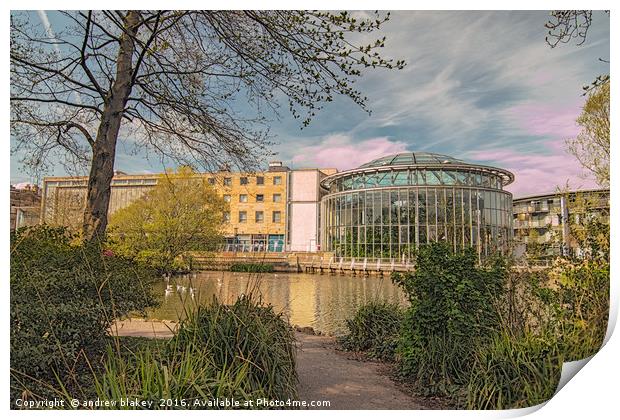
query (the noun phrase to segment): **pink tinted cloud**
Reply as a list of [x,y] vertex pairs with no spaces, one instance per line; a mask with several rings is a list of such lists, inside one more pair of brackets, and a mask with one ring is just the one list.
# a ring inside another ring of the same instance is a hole
[[539,136],[554,140],[548,140],[543,143],[546,149],[546,153],[520,153],[505,149],[494,149],[475,152],[469,155],[474,159],[493,162],[498,166],[509,170],[515,174],[515,182],[507,187],[516,197],[531,194],[554,192],[558,186],[564,187],[568,181],[570,188],[576,189],[597,187],[591,175],[584,178],[584,171],[577,159],[567,153],[565,146],[565,140],[576,136],[580,130],[575,121],[581,112],[583,99],[566,104],[540,104],[529,102],[516,105],[506,110],[502,113],[508,120],[512,122],[517,130],[529,136]]
[[297,154],[293,156],[292,162],[301,165],[306,165],[324,168],[336,168],[339,170],[344,170],[354,168],[360,165],[383,156],[403,152],[407,150],[406,144],[401,142],[394,142],[384,137],[370,139],[354,143],[350,137],[341,135],[334,135],[328,137],[315,145],[301,148]]
[[475,152],[470,155],[474,160],[488,161],[499,167],[509,170],[515,175],[515,181],[505,188],[517,197],[533,194],[554,192],[559,187],[565,187],[568,181],[570,189],[596,188],[597,186],[591,176],[584,178],[584,170],[576,159],[565,151],[563,141],[550,141],[545,144],[551,153],[547,154],[535,153],[520,153],[505,149],[498,149]]
[[581,111],[581,104],[576,102],[568,105],[548,105],[529,103],[519,104],[504,111],[503,114],[517,126],[521,130],[530,135],[549,136],[563,139],[573,137],[579,133],[579,127],[575,122]]

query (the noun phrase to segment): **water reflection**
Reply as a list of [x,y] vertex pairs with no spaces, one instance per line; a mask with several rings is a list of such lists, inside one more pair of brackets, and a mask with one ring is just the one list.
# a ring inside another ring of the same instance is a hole
[[317,330],[330,334],[344,334],[345,320],[351,316],[360,304],[376,299],[405,304],[403,292],[387,278],[318,275],[290,273],[255,274],[222,272],[204,272],[199,273],[175,277],[156,285],[157,293],[163,297],[161,307],[153,310],[148,316],[158,319],[177,320],[183,318],[185,313],[199,303],[206,303],[216,296],[225,303],[233,303],[241,294],[260,293],[264,302],[271,303],[276,311],[283,312],[293,325],[310,326]]

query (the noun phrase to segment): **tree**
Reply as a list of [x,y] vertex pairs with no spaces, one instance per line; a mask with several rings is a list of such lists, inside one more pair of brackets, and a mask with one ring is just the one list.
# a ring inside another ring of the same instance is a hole
[[565,141],[569,152],[576,157],[583,167],[594,174],[598,184],[608,188],[610,180],[610,84],[609,80],[590,90],[582,112],[576,121],[581,127],[581,131],[576,138]]
[[[536,227],[529,230],[528,241],[526,246],[526,250],[528,258],[532,260],[539,260],[544,258],[548,256],[548,245],[540,241],[541,235]],[[548,227],[546,230],[548,231]]]
[[265,124],[270,117],[279,115],[279,106],[285,100],[294,117],[302,119],[302,126],[308,125],[314,114],[337,95],[344,95],[366,110],[366,98],[352,86],[365,68],[403,68],[406,63],[382,58],[377,50],[385,45],[385,36],[367,43],[362,40],[378,29],[390,16],[376,13],[360,18],[346,12],[336,13],[311,11],[129,11],[59,12],[72,25],[56,35],[31,23],[28,13],[13,13],[11,17],[11,127],[17,150],[25,150],[25,164],[36,167],[42,164],[55,152],[67,161],[90,165],[87,199],[84,212],[83,233],[87,241],[101,236],[106,230],[111,181],[119,133],[135,147],[154,150],[160,158],[215,171],[224,164],[245,169],[253,169],[270,143]]
[[203,251],[214,250],[216,245],[220,243],[224,213],[227,209],[227,204],[207,182],[206,178],[185,167],[179,169],[177,173],[168,172],[160,177],[156,186],[144,196],[127,207],[116,212],[111,217],[110,236],[115,249],[125,255],[144,260],[162,269],[167,270],[174,266],[175,260],[186,251]]
[[[551,17],[545,26],[548,30],[545,40],[550,47],[554,48],[561,44],[566,44],[575,39],[577,47],[583,45],[586,41],[588,32],[592,24],[593,19],[591,10],[555,10],[550,13]],[[590,85],[583,86],[584,92],[589,90],[607,82],[610,78],[609,74],[598,75],[595,80]],[[599,61],[609,63],[609,61],[599,57]],[[604,12],[609,16],[609,11]]]
[[545,26],[548,30],[548,34],[545,39],[548,44],[553,48],[562,43],[569,43],[572,39],[577,39],[577,46],[581,45],[586,41],[587,34],[592,22],[592,10],[556,10],[551,12],[551,17]]

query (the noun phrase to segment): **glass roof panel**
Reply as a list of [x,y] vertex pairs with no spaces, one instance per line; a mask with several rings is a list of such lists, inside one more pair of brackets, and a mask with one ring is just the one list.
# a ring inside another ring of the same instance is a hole
[[405,152],[397,154],[390,155],[376,159],[360,166],[359,168],[366,168],[386,166],[397,165],[410,165],[430,163],[464,163],[463,161],[446,155],[424,152]]

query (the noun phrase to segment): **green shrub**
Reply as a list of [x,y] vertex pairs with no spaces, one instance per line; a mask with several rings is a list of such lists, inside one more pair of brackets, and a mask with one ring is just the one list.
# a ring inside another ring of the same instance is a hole
[[72,244],[78,239],[64,229],[41,226],[19,230],[11,236],[10,314],[11,378],[11,397],[45,397],[59,378],[65,386],[74,389],[88,386],[81,381],[91,377],[87,360],[94,361],[102,357],[105,352],[107,331],[113,320],[134,311],[142,311],[147,307],[156,304],[150,283],[155,280],[152,272],[126,259],[118,257],[94,244],[81,246]]
[[281,314],[276,314],[271,305],[265,306],[259,301],[255,301],[251,296],[242,296],[232,305],[228,306],[216,301],[207,306],[202,306],[193,311],[180,325],[179,331],[173,340],[172,345],[180,349],[192,348],[196,351],[203,351],[207,348],[214,365],[221,372],[237,372],[243,370],[244,379],[239,385],[244,393],[252,393],[259,390],[264,398],[284,400],[297,398],[297,376],[296,371],[294,331]]
[[274,267],[272,264],[252,263],[236,263],[231,265],[230,270],[232,272],[241,272],[262,273],[270,273],[274,271]]
[[401,375],[412,382],[419,394],[426,396],[453,396],[457,394],[460,387],[467,382],[473,356],[473,351],[477,342],[475,338],[460,341],[452,336],[434,334],[424,337],[412,326],[419,320],[414,311],[407,310],[396,351],[396,357]]
[[[97,396],[101,399],[116,401],[128,398],[159,403],[160,399],[175,401],[185,400],[187,405],[153,406],[158,409],[165,408],[198,409],[219,408],[201,405],[200,402],[224,398],[240,400],[275,399],[282,401],[297,398],[295,360],[294,334],[287,322],[269,306],[265,306],[248,296],[243,296],[231,306],[215,301],[207,306],[200,306],[183,321],[176,336],[172,339],[164,342],[134,347],[129,351],[115,351],[110,346],[102,374],[96,376],[95,385]],[[64,398],[73,398],[67,394]]]
[[610,269],[609,260],[594,260],[572,261],[559,259],[554,263],[554,267],[550,272],[550,277],[555,287],[541,289],[551,294],[552,318],[549,327],[558,338],[559,346],[566,361],[579,360],[593,355],[599,350],[603,343],[606,333],[609,314],[609,303]]
[[192,255],[180,255],[172,259],[168,258],[159,251],[155,250],[142,250],[133,255],[129,254],[120,254],[126,256],[140,263],[151,267],[160,274],[180,274],[190,272],[193,268],[194,263]]
[[477,266],[478,258],[474,249],[467,249],[460,253],[453,253],[451,246],[445,243],[434,243],[420,248],[416,258],[416,271],[404,274],[394,273],[392,280],[403,288],[411,304],[406,313],[397,352],[401,373],[411,378],[423,393],[450,395],[454,387],[466,383],[472,362],[474,350],[480,341],[493,334],[499,329],[500,318],[495,306],[496,301],[502,296],[506,270],[503,259],[491,260],[487,266]]
[[359,307],[353,318],[346,320],[346,324],[348,332],[340,341],[344,349],[351,351],[361,351],[366,352],[371,357],[386,360],[393,360],[396,347],[398,342],[401,325],[403,318],[403,309],[396,304],[379,301],[365,304]]
[[489,342],[477,349],[472,367],[467,389],[466,406],[470,409],[497,409],[522,408],[540,404],[550,399],[556,390],[561,374],[561,359],[554,337],[542,337],[526,333],[516,337],[505,333],[496,336]]

